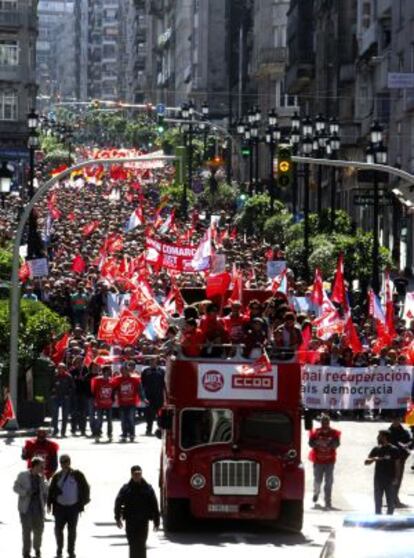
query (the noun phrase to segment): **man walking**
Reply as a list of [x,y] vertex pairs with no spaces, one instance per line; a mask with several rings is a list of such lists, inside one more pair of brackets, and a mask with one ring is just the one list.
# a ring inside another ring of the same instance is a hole
[[122,432],[121,441],[125,442],[128,436],[132,443],[135,439],[135,418],[136,408],[140,400],[139,394],[141,385],[140,378],[134,374],[135,364],[133,361],[127,361],[122,367],[120,376],[114,378],[113,383],[114,389],[118,391],[119,408]]
[[402,503],[399,498],[399,492],[401,485],[404,472],[405,464],[410,454],[409,448],[411,445],[412,440],[409,431],[405,429],[401,423],[401,419],[399,415],[395,415],[392,420],[392,422],[388,430],[391,436],[390,439],[391,444],[397,447],[399,451],[399,465],[398,482],[395,488],[395,506],[397,509],[409,507]]
[[141,383],[144,394],[144,398],[148,401],[148,405],[146,409],[146,435],[151,437],[152,433],[153,423],[156,416],[164,401],[165,383],[164,379],[165,371],[159,364],[159,360],[157,357],[153,357],[150,366],[143,369],[141,375]]
[[383,496],[385,493],[387,505],[387,514],[393,515],[395,507],[395,490],[398,485],[400,473],[400,454],[398,448],[391,444],[391,433],[387,430],[380,430],[377,437],[378,445],[371,450],[365,462],[365,466],[375,463],[374,482],[374,491],[375,513],[381,514]]
[[32,542],[32,534],[33,536],[33,547],[36,558],[41,558],[41,551],[42,537],[44,526],[44,509],[46,501],[48,485],[44,475],[44,460],[40,457],[34,457],[31,461],[31,469],[20,473],[15,481],[13,489],[19,495],[18,506],[22,528],[23,546],[23,558],[30,558]]
[[56,470],[58,465],[57,455],[58,453],[59,447],[57,443],[47,438],[47,429],[42,427],[38,428],[36,438],[26,440],[21,456],[23,460],[27,460],[28,468],[32,468],[32,459],[35,457],[41,457],[44,461],[44,472],[46,479],[50,479]]
[[145,481],[142,475],[142,470],[140,466],[136,465],[131,468],[131,480],[121,488],[116,498],[114,511],[116,524],[120,530],[123,526],[123,519],[125,523],[126,534],[130,550],[129,558],[146,558],[146,542],[148,534],[148,524],[151,519],[154,525],[154,531],[158,530],[160,521],[160,517],[158,504],[156,496],[152,486]]
[[73,377],[68,373],[66,365],[62,362],[57,365],[55,376],[52,383],[50,400],[51,404],[52,415],[53,435],[58,435],[59,431],[58,427],[59,409],[62,408],[62,418],[61,433],[62,437],[66,437],[66,430],[72,397],[75,389]]
[[114,396],[113,394],[114,390],[111,376],[112,372],[110,366],[104,366],[102,369],[102,373],[94,377],[91,382],[91,388],[94,399],[94,405],[96,413],[95,426],[94,434],[96,442],[99,442],[102,435],[102,429],[104,414],[106,414],[107,426],[107,431],[108,441],[112,442],[112,434],[113,430],[112,419],[112,408]]
[[63,532],[66,525],[68,529],[68,536],[67,549],[69,558],[75,558],[75,552],[76,532],[79,515],[90,500],[90,488],[82,471],[71,469],[71,461],[69,455],[61,455],[60,460],[61,470],[56,473],[53,477],[50,485],[47,503],[49,512],[52,507],[55,518],[55,534],[57,547],[56,558],[61,558],[63,550],[64,540]]
[[329,510],[332,509],[332,489],[334,477],[334,468],[336,460],[336,450],[340,444],[340,432],[330,427],[330,419],[327,415],[323,415],[321,421],[321,427],[310,432],[309,439],[309,444],[312,449],[309,456],[314,465],[314,486],[313,501],[316,506],[324,479],[324,485],[325,509]]

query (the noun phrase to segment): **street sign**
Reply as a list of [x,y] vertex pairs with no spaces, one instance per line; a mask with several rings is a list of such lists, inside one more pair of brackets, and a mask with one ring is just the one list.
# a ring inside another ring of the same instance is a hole
[[388,89],[395,89],[414,88],[414,73],[406,73],[388,72]]
[[161,116],[165,115],[166,111],[166,108],[164,104],[160,103],[156,105],[156,111],[157,115]]
[[[374,206],[374,194],[368,195],[354,195],[353,201],[354,205],[359,206]],[[383,207],[392,205],[392,199],[387,196],[379,196],[379,206]]]

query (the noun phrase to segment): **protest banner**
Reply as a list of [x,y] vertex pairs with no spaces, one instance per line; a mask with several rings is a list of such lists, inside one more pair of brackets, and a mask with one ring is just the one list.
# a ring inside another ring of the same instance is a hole
[[32,278],[48,276],[49,271],[48,270],[48,260],[45,258],[36,258],[38,259],[27,260],[30,270],[30,274]]
[[304,406],[310,409],[346,410],[369,409],[405,409],[410,398],[413,381],[413,366],[382,366],[349,368],[329,366],[305,365],[302,370],[302,379],[303,401]]
[[197,248],[191,245],[172,244],[172,243],[161,242],[149,237],[146,240],[145,253],[146,261],[151,264],[155,263],[162,267],[180,272],[193,272],[195,271],[191,263]]
[[287,268],[286,261],[282,260],[271,260],[273,261],[269,261],[266,263],[267,269],[267,275],[269,279],[273,279],[280,274]]

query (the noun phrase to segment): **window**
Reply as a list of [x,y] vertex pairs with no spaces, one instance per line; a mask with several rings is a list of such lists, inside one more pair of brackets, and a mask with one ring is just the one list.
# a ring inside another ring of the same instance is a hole
[[0,0],[0,10],[8,10],[12,9],[12,10],[17,8],[17,0]]
[[279,444],[287,445],[291,443],[293,438],[293,427],[290,418],[286,415],[280,413],[266,412],[253,412],[243,418],[241,425],[241,439],[245,440],[248,439],[261,442],[259,441],[273,442]]
[[18,42],[14,41],[0,40],[0,65],[7,66],[14,66],[18,65],[19,61],[19,51]]
[[12,90],[5,90],[0,92],[0,120],[7,121],[12,121],[17,120],[17,116],[18,100],[16,92]]
[[233,436],[233,416],[232,411],[225,409],[184,409],[181,414],[181,447],[184,449],[190,449],[199,446],[215,444],[231,443]]

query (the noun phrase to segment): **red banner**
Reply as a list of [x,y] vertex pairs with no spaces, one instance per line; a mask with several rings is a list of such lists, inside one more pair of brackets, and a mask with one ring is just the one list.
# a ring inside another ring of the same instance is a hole
[[190,245],[176,244],[160,242],[152,238],[146,238],[146,245],[145,258],[148,263],[176,271],[183,272],[187,272],[191,273],[195,272],[191,264],[192,260],[197,248]]

